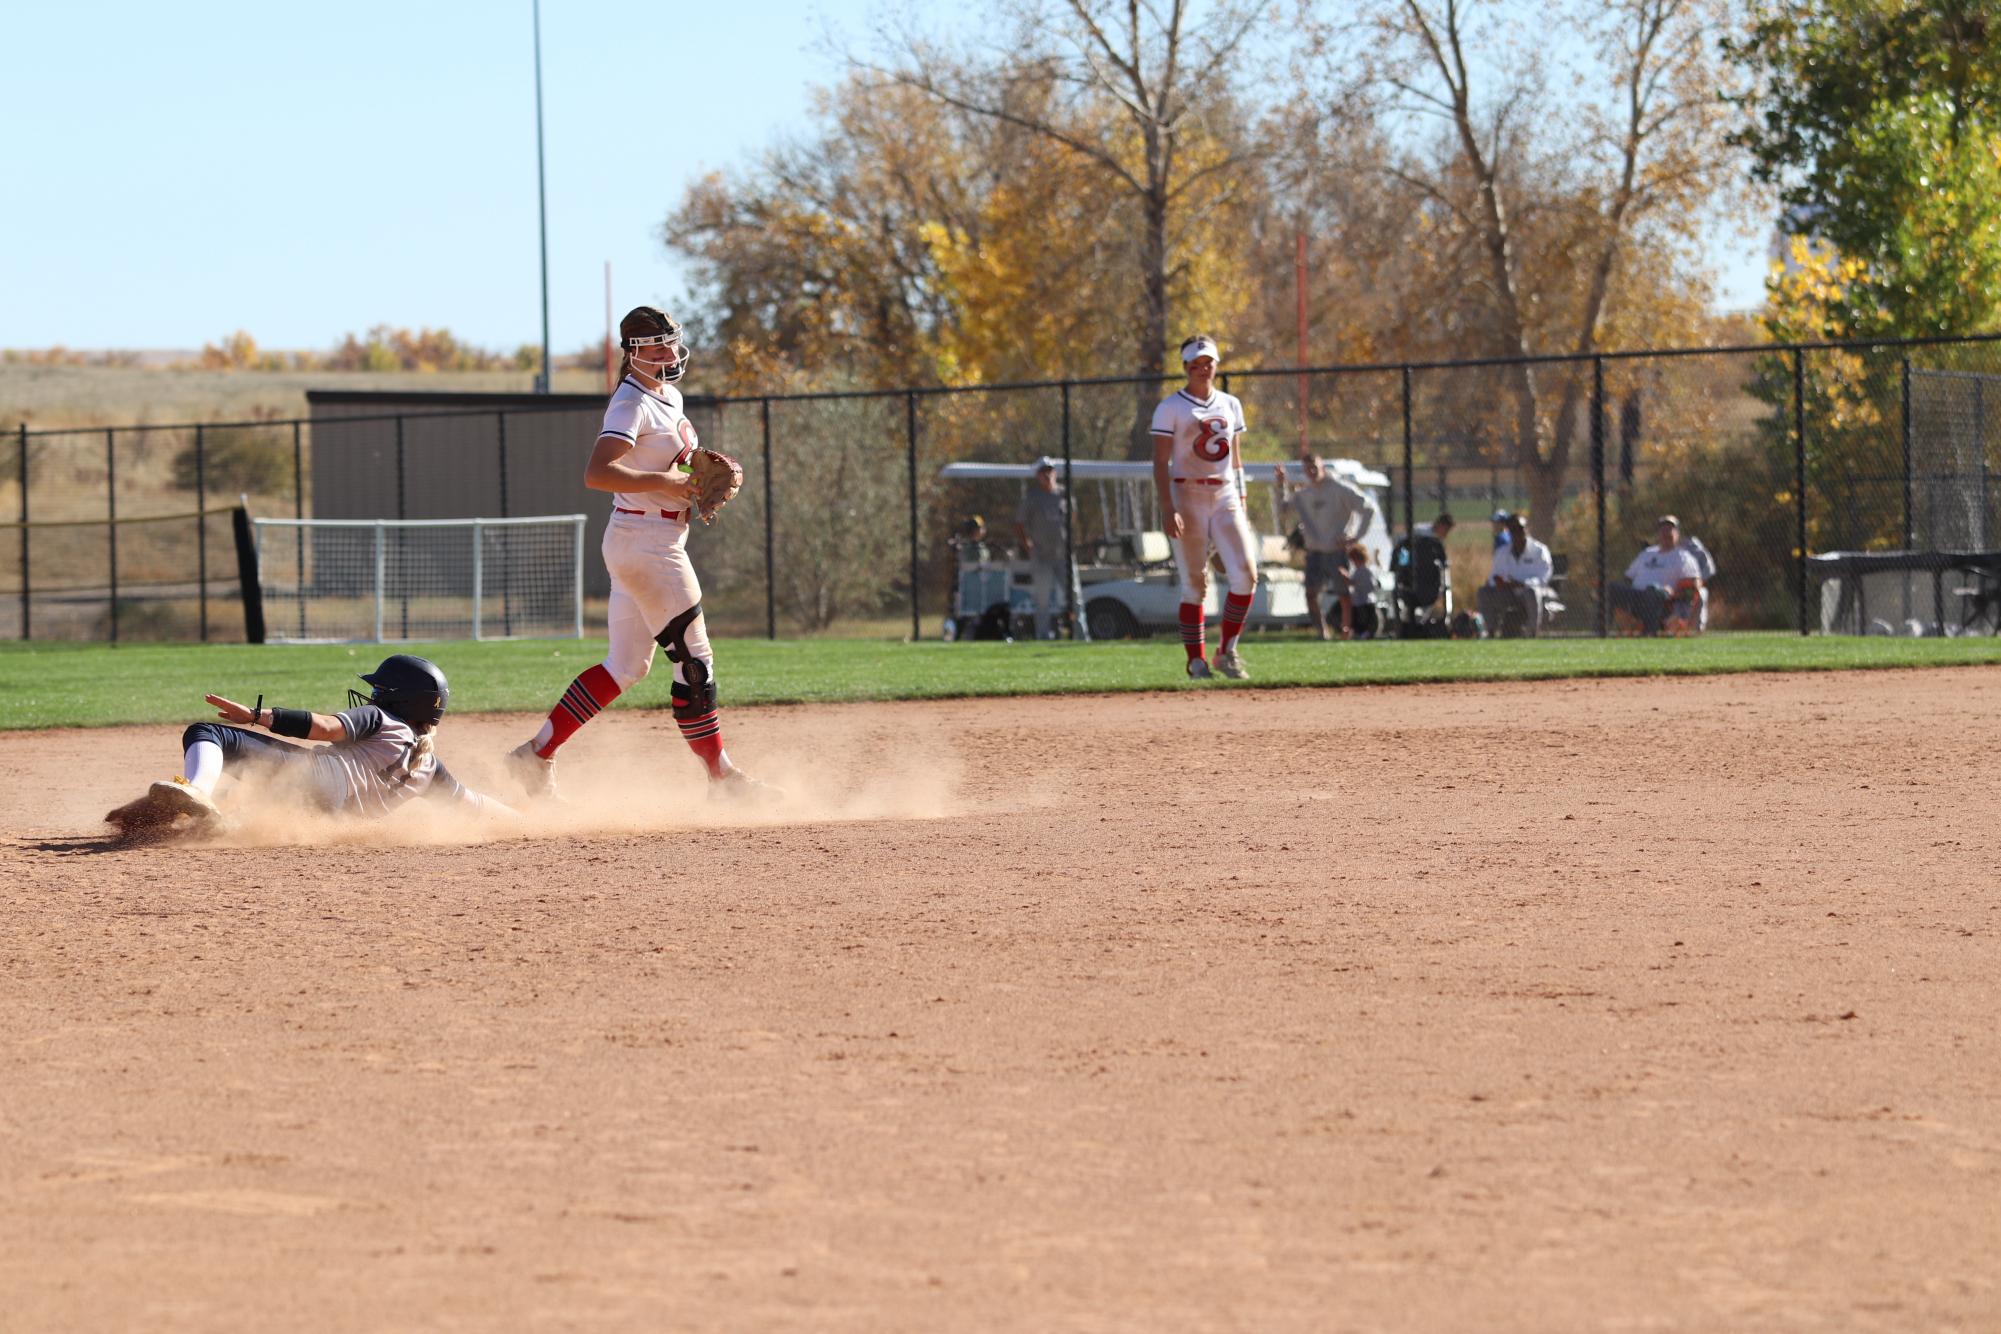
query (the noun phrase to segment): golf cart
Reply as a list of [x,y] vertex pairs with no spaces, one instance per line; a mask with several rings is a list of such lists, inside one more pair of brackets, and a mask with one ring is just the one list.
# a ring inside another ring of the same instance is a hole
[[[1074,604],[1085,608],[1084,638],[1113,639],[1178,629],[1180,592],[1171,543],[1161,527],[1150,461],[1074,460],[1069,467],[1074,489],[1072,515],[1076,544],[1072,586]],[[982,542],[960,545],[948,635],[966,638],[1011,636],[1033,621],[1029,562],[999,554]],[[1310,625],[1302,572],[1293,566],[1280,523],[1272,462],[1246,463],[1246,482],[1265,484],[1269,527],[1260,535],[1253,521],[1259,578],[1248,624],[1253,629]],[[1349,460],[1327,460],[1328,470],[1374,498],[1379,514],[1359,538],[1379,571],[1387,571],[1391,542],[1381,514],[1387,511],[1388,476]],[[1035,464],[959,462],[941,468],[940,479],[963,482],[1013,482],[1015,495],[1032,482]],[[1205,598],[1209,617],[1220,617],[1224,581],[1211,577]]]

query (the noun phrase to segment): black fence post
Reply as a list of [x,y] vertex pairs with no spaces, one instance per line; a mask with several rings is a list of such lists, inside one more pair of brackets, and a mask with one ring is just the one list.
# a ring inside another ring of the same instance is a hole
[[405,417],[399,413],[394,419],[395,429],[394,435],[396,454],[396,516],[399,521],[406,518],[406,460]]
[[[1975,445],[1980,464],[1980,481],[1979,530],[1971,544],[1977,549],[1985,549],[1988,544],[1989,469],[1987,463],[1987,424],[1985,380],[1975,379]],[[1942,626],[1943,616],[1941,611],[1939,618]]]
[[110,643],[117,644],[119,637],[119,621],[117,559],[117,531],[115,449],[115,430],[106,430],[107,493],[109,581],[109,627]]
[[206,520],[205,427],[197,423],[194,442],[197,501],[197,532],[199,636],[202,643],[209,639]]
[[767,397],[760,402],[761,416],[765,533],[764,548],[765,577],[767,612],[767,640],[776,640],[774,541],[775,517],[772,504],[774,498],[770,401]]
[[504,518],[510,516],[508,468],[507,415],[504,411],[496,414],[496,458],[498,474],[498,493],[499,515]]
[[1912,420],[1912,364],[1907,354],[1902,358],[1900,380],[1900,412],[1902,467],[1902,504],[1903,508],[1902,545],[1905,550],[1911,550],[1915,544],[1914,517],[1914,490]]
[[1590,462],[1596,532],[1595,586],[1597,607],[1595,617],[1597,638],[1605,638],[1608,633],[1606,598],[1607,575],[1605,553],[1606,529],[1604,361],[1602,357],[1593,357],[1593,382],[1590,412]]
[[1403,458],[1404,494],[1404,528],[1407,537],[1414,533],[1414,448],[1413,444],[1412,371],[1406,363],[1401,369]]
[[917,397],[913,392],[906,394],[906,415],[908,462],[909,549],[912,643],[921,640],[919,573],[917,465]]
[[[1075,493],[1072,472],[1073,457],[1071,383],[1066,380],[1061,386],[1061,436],[1064,466],[1064,504],[1066,563],[1066,581],[1065,600],[1071,612],[1071,638],[1075,641],[1090,641],[1089,629],[1081,598],[1081,581],[1077,563],[1074,524]],[[948,608],[949,615],[957,609]]]
[[28,429],[25,420],[19,427],[19,452],[17,467],[19,488],[20,556],[20,585],[22,640],[32,639],[31,592],[30,571],[29,442]]
[[1803,637],[1809,633],[1807,614],[1807,524],[1805,421],[1804,406],[1804,349],[1794,349],[1794,399],[1796,552],[1795,557],[1799,632]]
[[[397,532],[397,577],[402,589],[400,599],[400,638],[407,640],[409,636],[409,597],[407,563],[407,530],[399,525]],[[405,417],[399,413],[395,418],[397,509],[398,521],[406,519],[406,456]]]
[[[300,639],[306,638],[305,530],[301,527],[294,530],[296,591],[297,633]],[[302,422],[295,418],[292,423],[294,466],[294,519],[303,521],[303,457]]]
[[[512,638],[512,609],[511,588],[514,551],[513,530],[505,526],[492,531],[499,545],[503,635]],[[507,414],[504,410],[496,413],[496,462],[498,478],[498,506],[501,518],[510,517],[509,467],[507,431]]]

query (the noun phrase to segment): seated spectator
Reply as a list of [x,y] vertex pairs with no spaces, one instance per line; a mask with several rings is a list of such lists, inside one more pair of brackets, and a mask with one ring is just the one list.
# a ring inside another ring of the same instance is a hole
[[1693,553],[1679,543],[1679,521],[1670,514],[1657,521],[1656,542],[1642,551],[1627,568],[1625,579],[1614,581],[1607,588],[1608,602],[1614,612],[1625,612],[1639,622],[1643,635],[1658,635],[1671,603],[1686,587],[1699,597],[1702,585],[1701,569]]
[[1516,628],[1527,637],[1537,637],[1541,628],[1544,598],[1548,592],[1553,571],[1553,559],[1547,545],[1528,536],[1524,516],[1510,515],[1506,524],[1508,543],[1494,552],[1491,578],[1477,590],[1478,609],[1491,635],[1511,637]]
[[[1391,555],[1395,612],[1406,634],[1421,622],[1441,620],[1450,613],[1450,564],[1446,540],[1455,524],[1451,513],[1441,513],[1429,524],[1416,525],[1413,534],[1398,542]],[[1434,604],[1440,604],[1435,618],[1432,614]]]
[[956,552],[959,563],[963,565],[978,565],[987,562],[990,558],[986,526],[982,515],[975,514],[965,517],[947,544]]
[[1379,630],[1379,619],[1376,601],[1379,583],[1371,564],[1370,553],[1365,545],[1354,542],[1347,550],[1348,573],[1347,577],[1352,603],[1352,639],[1373,639]]
[[1688,533],[1682,533],[1680,542],[1696,559],[1699,571],[1700,585],[1694,609],[1696,616],[1696,629],[1700,632],[1707,632],[1711,586],[1716,574],[1717,568],[1714,557],[1697,537]]

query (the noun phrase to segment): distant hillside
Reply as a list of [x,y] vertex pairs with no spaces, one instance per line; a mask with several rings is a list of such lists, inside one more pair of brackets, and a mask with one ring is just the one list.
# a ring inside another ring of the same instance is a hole
[[[120,425],[248,420],[263,417],[305,417],[307,389],[417,389],[437,391],[529,392],[533,387],[533,375],[509,371],[448,373],[406,372],[286,372],[174,370],[95,366],[37,366],[0,363],[0,429],[13,431],[24,421],[31,430]],[[604,385],[598,371],[557,370],[553,387],[559,392],[594,392]]]

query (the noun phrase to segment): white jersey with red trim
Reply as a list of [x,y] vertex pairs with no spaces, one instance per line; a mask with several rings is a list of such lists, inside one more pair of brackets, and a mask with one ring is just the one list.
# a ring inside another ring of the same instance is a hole
[[1194,398],[1184,387],[1162,400],[1153,415],[1151,430],[1154,440],[1171,440],[1169,469],[1170,479],[1231,479],[1231,445],[1246,429],[1240,400],[1228,393],[1213,389],[1207,400]]
[[[682,466],[698,446],[697,432],[682,411],[683,397],[673,385],[664,385],[658,390],[648,390],[628,375],[615,390],[606,411],[600,437],[613,436],[632,443],[632,450],[621,460],[639,471],[660,472],[686,471]],[[621,509],[658,511],[667,503],[657,494],[614,493],[614,505]]]

